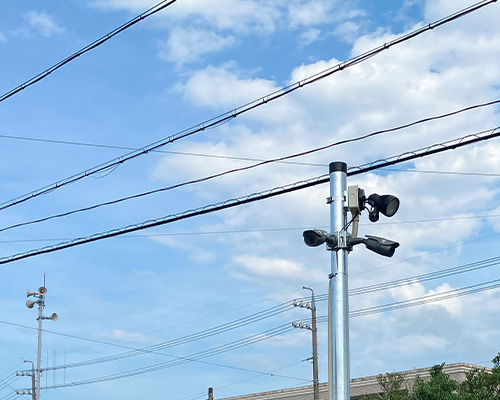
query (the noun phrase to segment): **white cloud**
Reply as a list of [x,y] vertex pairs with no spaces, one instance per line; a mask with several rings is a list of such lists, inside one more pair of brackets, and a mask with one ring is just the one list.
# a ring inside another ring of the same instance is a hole
[[109,332],[103,332],[101,336],[114,341],[122,341],[140,343],[151,343],[155,342],[152,338],[146,335],[139,333],[131,333],[124,330],[119,329],[115,329]]
[[201,264],[204,264],[212,262],[218,257],[213,251],[210,251],[203,247],[191,242],[187,242],[181,238],[176,237],[172,236],[171,237],[165,236],[152,236],[152,240],[166,245],[178,251],[182,251],[186,253],[191,261]]
[[262,257],[246,254],[233,257],[233,262],[235,266],[250,274],[262,277],[282,277],[286,278],[295,277],[303,271],[303,266],[298,263],[287,259]]
[[2,33],[0,31],[0,42],[6,42],[7,40],[6,36]]
[[489,214],[488,221],[493,227],[497,232],[500,231],[500,218],[498,217],[500,214],[500,206],[492,210]]
[[38,31],[45,37],[50,37],[54,35],[63,33],[65,30],[65,28],[58,25],[52,16],[46,13],[42,12],[41,13],[33,11],[29,11],[31,12],[26,13],[24,17],[29,27]]
[[302,41],[301,45],[306,46],[316,41],[320,38],[321,32],[321,30],[316,28],[310,28],[301,34]]
[[[323,0],[306,1],[302,0],[285,1],[281,0],[270,2],[262,0],[212,0],[208,2],[204,0],[184,0],[174,4],[162,13],[157,15],[151,24],[155,28],[169,30],[169,39],[161,43],[163,49],[160,53],[160,59],[179,65],[199,61],[203,55],[220,51],[236,44],[251,35],[267,37],[279,30],[294,29],[306,29],[300,35],[299,46],[305,46],[318,40],[321,32],[317,27],[318,25],[342,23],[335,31],[346,40],[351,40],[357,28],[355,22],[346,22],[364,15],[364,11],[346,7],[339,3]],[[90,3],[91,6],[104,11],[111,11],[124,9],[134,13],[144,11],[156,3],[148,0],[97,0]],[[185,28],[188,24],[192,28]]]
[[[422,297],[438,295],[442,293],[449,292],[454,290],[447,282],[440,285],[435,289],[431,289],[426,292],[425,287],[417,281],[410,284],[391,289],[390,292],[393,297],[396,301],[400,301],[409,300]],[[462,312],[462,304],[460,298],[455,298],[428,303],[425,307],[443,307],[453,316],[459,316]],[[439,296],[435,296],[434,299],[439,299]]]
[[144,11],[157,4],[158,2],[155,0],[96,0],[88,3],[93,7],[103,10],[119,10],[124,9],[128,10],[132,12],[137,12]]
[[315,0],[311,1],[299,1],[291,2],[288,7],[288,22],[290,27],[292,28],[317,26],[323,24],[335,22],[339,22],[365,15],[365,11],[358,9],[350,9],[340,2],[336,1],[322,0]]
[[[158,25],[169,27],[172,21],[179,25],[194,21],[207,27],[218,30],[231,30],[243,34],[255,33],[260,34],[268,34],[274,31],[281,15],[281,1],[270,3],[263,0],[183,0],[170,7],[160,15],[166,20],[171,22],[167,25]],[[135,13],[144,11],[158,2],[146,0],[98,0],[91,3],[91,6],[104,10],[117,10],[124,9]]]
[[224,49],[232,46],[236,43],[236,39],[232,36],[223,37],[211,31],[193,29],[173,28],[170,31],[168,40],[160,42],[160,51],[159,55],[161,59],[174,63],[179,67],[187,63],[199,62],[203,56],[211,53],[218,52]]
[[226,64],[225,66],[219,67],[209,66],[202,70],[195,72],[189,79],[183,87],[184,94],[184,98],[198,106],[202,106],[220,110],[235,107],[241,104],[265,95],[277,89],[273,82],[263,79],[247,77],[249,78],[241,78],[241,72],[233,68],[234,64]]
[[[482,75],[478,71],[493,51],[499,50],[497,34],[484,39],[458,27],[435,37],[433,31],[348,70],[343,71],[241,117],[217,130],[214,141],[209,134],[201,141],[183,142],[177,150],[266,159],[302,150],[428,117],[494,98],[500,70],[490,63]],[[453,264],[463,250],[462,243],[475,238],[484,226],[484,221],[469,217],[490,212],[498,192],[492,178],[469,176],[392,172],[384,175],[365,174],[349,181],[364,188],[369,193],[394,193],[401,198],[401,209],[393,221],[381,218],[381,222],[451,218],[447,220],[416,224],[374,225],[361,227],[362,234],[375,234],[397,240],[401,243],[392,263],[402,262],[405,268],[384,269],[384,278],[391,279]],[[300,232],[286,236],[293,246],[284,237],[271,244],[260,234],[247,235],[244,244],[238,239],[227,241],[234,250],[229,270],[233,278],[257,281],[264,285],[279,281],[279,272],[288,268],[301,278],[319,282],[327,276],[328,264],[327,255],[303,250]],[[436,143],[497,124],[498,117],[492,107],[479,111],[389,134],[351,145],[336,148],[297,160],[322,164],[338,159],[347,160],[350,166]],[[203,109],[224,111],[277,90],[281,84],[239,69],[235,62],[220,66],[210,66],[194,72],[179,89],[185,101]],[[319,188],[287,196],[286,201],[266,201],[266,207],[248,206],[243,210],[225,212],[214,227],[221,228],[328,225],[328,209],[324,204],[327,187]],[[264,167],[239,175],[227,176],[192,191],[207,199],[228,198],[323,174],[328,169],[280,164]],[[415,161],[414,167],[422,170],[467,172],[499,169],[497,145],[490,143]],[[247,164],[241,161],[196,159],[181,165],[172,157],[165,157],[155,170],[156,178],[169,181],[198,176],[201,169],[206,175]],[[288,82],[294,82],[336,65],[339,60],[331,59],[298,66],[291,73]],[[361,248],[352,252],[353,268],[375,269],[389,263]],[[383,31],[357,38],[353,46],[353,54],[358,54],[395,37]],[[463,312],[460,300],[450,300],[433,306],[451,318]],[[383,298],[378,295],[365,300],[355,299],[356,308],[376,305]],[[282,245],[292,257],[270,258],[271,250]],[[402,261],[447,247],[451,249],[431,257]],[[471,63],[467,56],[471,46],[477,49],[475,62]],[[422,287],[418,292],[410,291],[413,296],[435,293]],[[312,257],[314,266],[312,275],[301,265],[310,265]],[[252,254],[246,260],[235,258],[234,254]],[[438,293],[452,287],[442,285],[433,290]],[[457,35],[466,42],[457,42]],[[454,59],[463,67],[457,68]]]
[[347,21],[337,26],[334,30],[334,35],[349,43],[353,43],[358,35],[360,29],[360,25],[351,21]]
[[333,6],[332,2],[321,0],[315,0],[300,4],[293,4],[289,6],[289,23],[292,28],[300,26],[316,26],[316,25],[328,22],[332,19],[331,12]]

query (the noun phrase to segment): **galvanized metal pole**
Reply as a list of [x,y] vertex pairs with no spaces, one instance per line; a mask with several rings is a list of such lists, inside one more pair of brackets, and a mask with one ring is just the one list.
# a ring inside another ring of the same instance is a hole
[[331,384],[332,389],[331,400],[350,400],[350,374],[349,351],[349,314],[348,291],[348,266],[347,259],[348,255],[347,242],[347,206],[346,202],[347,188],[347,164],[343,162],[333,162],[329,165],[330,181],[330,199],[331,233],[337,237],[338,247],[331,253],[331,261],[330,290],[331,308],[329,324],[331,328],[332,337],[328,347],[331,347],[329,365],[334,370],[329,373],[333,380]]

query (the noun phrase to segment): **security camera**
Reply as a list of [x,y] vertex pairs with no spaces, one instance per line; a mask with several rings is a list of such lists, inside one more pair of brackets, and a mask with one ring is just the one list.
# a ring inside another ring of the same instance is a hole
[[366,235],[363,241],[366,247],[366,248],[379,254],[388,257],[392,257],[394,254],[396,249],[400,244],[397,242],[387,239],[369,235]]
[[303,236],[305,244],[311,247],[316,247],[321,245],[326,242],[330,247],[335,247],[337,243],[336,237],[327,233],[326,231],[318,229],[312,230],[307,230],[303,232]]

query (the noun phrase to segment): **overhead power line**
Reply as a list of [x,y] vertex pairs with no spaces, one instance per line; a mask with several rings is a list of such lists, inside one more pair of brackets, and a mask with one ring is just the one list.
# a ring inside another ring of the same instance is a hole
[[499,279],[468,286],[463,288],[451,290],[445,292],[428,295],[415,299],[406,300],[374,307],[370,307],[354,311],[350,314],[350,318],[363,316],[406,308],[420,305],[424,305],[440,301],[448,300],[466,295],[474,294],[500,288],[500,279]]
[[50,386],[45,387],[44,389],[55,389],[65,387],[91,384],[125,378],[153,372],[164,369],[170,368],[217,355],[266,340],[273,337],[295,330],[289,323],[259,333],[249,336],[226,344],[202,351],[170,361],[159,363],[145,367],[96,378],[79,381],[75,381],[70,383]]
[[[73,368],[86,366],[119,360],[136,356],[147,354],[155,354],[166,355],[157,352],[173,347],[214,336],[244,326],[255,323],[290,310],[294,308],[291,302],[289,301],[264,310],[209,329],[165,342],[160,343],[150,346],[114,355],[61,365],[52,367],[44,368],[43,371]],[[350,290],[348,295],[353,296],[391,289],[418,282],[424,282],[439,279],[490,267],[495,266],[500,264],[500,256],[499,256],[459,266],[404,278],[366,286]],[[328,299],[328,294],[322,294],[315,297],[317,301],[324,301]],[[311,296],[298,299],[299,300],[308,300]]]
[[[282,227],[280,228],[265,228],[243,229],[208,231],[194,231],[163,233],[140,234],[132,235],[120,236],[117,238],[140,238],[163,237],[190,236],[218,235],[229,234],[254,233],[274,232],[293,231],[299,231],[307,229],[309,227]],[[403,220],[391,222],[379,222],[378,225],[392,225],[411,224],[443,222],[480,219],[492,218],[496,218],[500,217],[500,214],[490,214],[488,215],[479,215],[455,217],[437,218],[417,220]],[[70,238],[40,238],[38,239],[20,239],[0,240],[0,243],[22,243],[45,242],[59,242],[73,240]],[[317,226],[317,228],[323,229],[327,229],[330,227],[326,226]],[[370,224],[360,223],[361,227]]]
[[[214,356],[262,341],[277,336],[293,331],[290,324],[285,324],[266,331],[213,348],[195,353],[180,360],[169,361],[110,375],[63,384],[43,387],[43,389],[54,389],[66,387],[98,383],[135,376],[177,366],[200,359]],[[383,305],[354,310],[349,313],[349,318],[364,316],[417,306],[424,305],[472,294],[500,288],[500,279],[490,281],[462,288],[397,302],[390,303]],[[317,319],[317,323],[323,323],[328,321],[327,316],[322,316]]]
[[233,321],[211,328],[178,338],[139,349],[134,348],[127,352],[85,361],[70,363],[64,365],[44,368],[44,371],[78,367],[109,362],[146,354],[158,354],[159,351],[189,343],[217,335],[264,320],[277,315],[291,310],[294,308],[291,302],[286,302],[281,304]]
[[[435,271],[433,272],[385,282],[351,289],[349,291],[349,296],[354,296],[366,294],[400,287],[444,278],[495,266],[500,265],[500,256],[491,258],[446,269]],[[324,294],[316,296],[316,301],[326,301],[328,298],[328,294]],[[305,297],[300,300],[308,299],[310,297]]]
[[377,131],[354,138],[339,141],[323,146],[281,157],[262,161],[248,166],[227,170],[219,173],[161,188],[148,191],[93,205],[33,220],[11,225],[0,229],[1,232],[29,225],[45,222],[54,219],[92,210],[99,208],[116,204],[134,199],[140,198],[154,194],[168,191],[193,184],[204,182],[220,177],[273,163],[281,162],[285,162],[291,159],[311,154],[338,146],[359,141],[386,133],[393,132],[428,122],[456,115],[467,111],[500,103],[500,99],[486,103],[478,104],[436,116],[426,118],[394,127]]
[[[500,279],[497,279],[461,288],[419,297],[411,299],[395,302],[385,304],[351,311],[348,316],[352,318],[387,312],[411,307],[429,304],[473,294],[500,288]],[[327,316],[322,316],[317,319],[318,323],[323,322],[327,322]],[[310,319],[304,319],[303,322],[310,321]]]
[[[55,139],[37,138],[31,137],[0,134],[0,138],[27,141],[77,146],[96,148],[114,149],[134,151],[138,148],[132,147],[92,143],[60,140]],[[231,160],[260,162],[267,160],[251,157],[241,157],[217,154],[212,154],[188,152],[174,151],[160,150],[158,149],[153,151],[164,154],[177,155],[196,157],[211,158]],[[295,165],[310,166],[323,167],[324,164],[288,161],[283,161],[279,163]]]
[[[39,138],[0,134],[0,138],[47,143],[67,145],[97,148],[113,149],[134,151],[139,149],[132,147],[93,143],[81,142],[60,140],[56,139]],[[374,137],[375,135],[409,127],[418,124],[456,115],[460,113],[497,104],[499,104],[500,100],[493,100],[495,101],[486,102],[467,107],[451,112],[437,116],[427,118],[395,128],[375,132],[369,135]],[[153,151],[164,154],[221,159],[242,161],[265,162],[269,162],[269,160],[252,157],[242,157],[218,154],[212,154],[188,152],[162,150],[158,149]],[[321,167],[324,167],[326,164],[289,161],[283,160],[276,160],[275,162],[286,164]],[[356,140],[364,139],[364,136]],[[337,145],[333,143],[330,147]],[[317,151],[322,150],[321,146]],[[427,173],[435,173],[431,171]],[[301,156],[299,155],[293,157]]]
[[9,200],[0,204],[0,210],[19,204],[85,178],[108,170],[117,167],[123,163],[154,151],[168,144],[227,122],[236,117],[289,94],[301,88],[326,78],[336,73],[356,65],[387,50],[392,47],[405,42],[426,32],[456,20],[497,1],[495,0],[483,0],[446,17],[417,29],[355,57],[319,72],[243,105],[225,113],[146,146],[109,161],[28,193]]
[[[293,192],[329,182],[329,175],[323,175],[311,179],[257,193],[237,198],[168,216],[154,220],[146,221],[139,224],[131,225],[123,228],[119,228],[66,242],[0,258],[0,264],[6,264],[26,258],[49,253],[121,235],[155,227],[182,220],[262,200]],[[360,174],[423,157],[459,148],[488,140],[500,136],[500,126],[486,131],[479,132],[456,139],[437,144],[388,158],[378,160],[355,167],[349,168],[347,175],[352,176]]]
[[74,53],[40,73],[31,78],[20,85],[7,92],[0,96],[0,103],[19,92],[31,86],[45,78],[55,71],[82,55],[100,46],[110,39],[139,22],[155,14],[176,2],[178,0],[165,0],[160,2],[134,18],[125,23]]

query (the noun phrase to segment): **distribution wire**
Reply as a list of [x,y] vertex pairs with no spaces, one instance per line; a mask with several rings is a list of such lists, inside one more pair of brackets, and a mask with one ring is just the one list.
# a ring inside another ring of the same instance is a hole
[[[110,361],[114,361],[139,355],[151,353],[162,354],[156,352],[169,348],[190,342],[196,340],[202,339],[232,330],[241,326],[246,325],[263,320],[269,316],[273,316],[293,308],[291,302],[286,302],[278,305],[222,325],[176,339],[133,351],[79,362],[71,363],[53,367],[44,368],[43,371],[64,369],[92,365]],[[424,274],[408,277],[401,279],[366,286],[350,290],[348,295],[352,296],[386,290],[409,284],[415,283],[415,281],[422,282],[443,278],[490,267],[500,264],[500,256],[499,256],[459,266]],[[328,294],[316,295],[316,301],[324,301],[328,299]],[[309,296],[296,300],[305,300],[311,298]]]
[[266,340],[294,330],[289,323],[283,325],[235,341],[187,356],[180,359],[156,364],[145,367],[114,374],[86,380],[70,382],[71,383],[49,386],[43,389],[53,389],[71,386],[75,386],[96,383],[125,378],[174,367],[198,360],[217,355]]
[[[299,380],[305,382],[309,382],[309,380],[305,380],[301,378],[292,377],[259,371],[245,368],[232,366],[213,362],[201,361],[201,359],[208,357],[218,352],[224,352],[261,341],[262,339],[258,337],[269,335],[271,337],[282,334],[284,326],[290,331],[289,324],[284,325],[276,328],[273,328],[261,333],[253,335],[247,338],[238,340],[225,345],[219,346],[213,349],[206,350],[202,352],[196,353],[192,356],[185,357],[181,357],[163,354],[159,354],[176,359],[165,364],[165,368],[177,366],[190,362],[197,362],[209,365],[214,366],[232,369],[264,375],[269,375],[282,378]],[[53,368],[45,368],[40,371],[45,371],[55,369]]]
[[268,164],[282,162],[295,158],[311,154],[338,146],[359,141],[383,134],[405,129],[413,126],[448,117],[457,115],[464,112],[492,105],[499,104],[500,100],[494,100],[494,101],[478,104],[436,116],[424,118],[413,122],[400,125],[396,127],[380,130],[354,138],[339,141],[290,155],[267,160],[262,160],[258,163],[243,167],[236,168],[201,178],[196,179],[161,188],[148,191],[93,205],[33,220],[11,225],[0,229],[1,232],[29,225],[45,222],[50,220],[96,209],[101,207],[113,205],[130,200],[168,191],[193,184],[204,182],[234,173],[248,170]]
[[417,29],[355,57],[319,72],[243,105],[225,113],[201,123],[119,157],[56,182],[10,200],[0,203],[0,210],[19,204],[85,178],[110,169],[123,163],[156,150],[168,144],[227,122],[238,116],[278,99],[299,89],[326,78],[336,73],[356,65],[387,50],[392,47],[407,41],[428,31],[465,16],[497,1],[498,0],[484,0],[446,17]]
[[498,279],[462,288],[420,297],[420,298],[410,300],[406,300],[374,307],[370,307],[354,311],[349,317],[357,317],[369,315],[376,313],[386,312],[406,308],[420,305],[424,305],[438,301],[443,301],[463,296],[500,288],[500,279]]
[[96,48],[115,36],[139,22],[155,14],[176,2],[178,0],[164,0],[155,5],[139,15],[118,27],[64,59],[11,90],[0,96],[0,103],[19,92],[49,76],[50,74],[82,55]]
[[[232,383],[226,384],[222,386],[214,387],[214,390],[218,390],[246,382],[252,380],[253,380],[260,377],[258,376],[251,376],[253,377],[246,378]],[[195,400],[199,398],[205,398],[207,393],[203,392],[203,394],[196,395],[194,394],[186,395],[179,398],[173,399],[176,400],[184,400],[186,399]],[[296,362],[287,365],[270,371],[270,373],[291,367],[292,366],[297,365],[303,363],[303,360]]]
[[[137,148],[124,146],[110,145],[95,143],[68,141],[53,139],[36,138],[23,136],[7,135],[0,134],[0,138],[39,142],[44,143],[58,144],[98,148],[113,149],[126,150],[137,150]],[[266,161],[263,159],[248,157],[242,157],[223,155],[200,153],[161,150],[155,150],[154,152],[165,154],[188,156],[222,159],[245,161]],[[281,163],[294,165],[309,166],[324,167],[324,164],[286,161],[282,161]]]
[[[66,387],[98,383],[140,375],[183,364],[193,360],[218,355],[238,348],[256,343],[294,330],[294,328],[287,328],[283,325],[264,332],[220,346],[188,356],[186,360],[166,362],[153,365],[128,371],[86,380],[76,381],[64,384],[43,387],[43,389],[54,389]],[[349,317],[352,318],[417,306],[423,305],[495,289],[500,288],[500,279],[490,281],[462,288],[402,301],[390,303],[384,305],[354,310],[349,313]],[[317,318],[317,323],[322,323],[327,322],[327,316],[321,316]],[[304,322],[310,321],[307,318]]]
[[[410,277],[380,283],[361,287],[352,289],[349,290],[349,296],[356,296],[399,287],[410,285],[417,283],[426,282],[432,280],[444,278],[491,267],[496,266],[500,264],[500,256],[491,258],[459,266]],[[328,294],[323,294],[315,297],[316,301],[324,301],[328,299]],[[311,296],[298,299],[296,300],[302,300],[310,299]]]
[[[427,295],[416,298],[395,302],[385,304],[351,311],[348,316],[352,318],[387,312],[411,307],[430,304],[441,301],[448,300],[459,297],[496,289],[500,288],[500,279],[497,279],[457,289],[454,289],[444,292]],[[317,318],[317,323],[322,323],[327,322],[327,316],[321,316]],[[305,319],[296,322],[310,323],[310,319]]]
[[293,305],[289,301],[281,304],[235,320],[221,325],[175,339],[139,349],[133,348],[127,352],[100,358],[85,361],[66,364],[59,366],[44,368],[43,371],[78,367],[107,362],[113,361],[145,354],[155,354],[159,351],[189,343],[210,337],[236,329],[253,323],[258,322],[285,312],[294,309]]
[[[83,142],[67,141],[62,140],[38,138],[21,136],[8,135],[0,134],[0,138],[39,142],[44,143],[48,143],[98,148],[125,150],[130,150],[135,151],[137,148],[122,146]],[[264,162],[269,160],[251,157],[242,157],[214,154],[187,152],[160,150],[153,151],[164,154],[188,156],[232,160],[243,161]],[[500,103],[500,99],[499,100],[483,103],[471,106],[452,112],[438,116],[428,118],[390,130],[376,132],[370,135],[379,134],[412,126],[417,124],[455,115],[464,112]],[[324,167],[325,164],[288,161],[282,160],[275,162],[286,164],[306,166]],[[427,173],[435,173],[431,171]],[[322,150],[322,147],[317,150]],[[332,148],[334,145],[330,145]]]
[[[323,175],[312,179],[306,180],[237,198],[232,199],[160,218],[155,220],[151,220],[121,228],[118,228],[65,242],[0,258],[0,265],[39,255],[53,252],[93,242],[167,224],[186,219],[270,198],[308,188],[329,182],[329,175]],[[489,130],[479,132],[452,140],[429,146],[423,148],[384,159],[381,159],[358,166],[349,168],[347,175],[352,176],[372,171],[389,166],[463,147],[495,138],[500,136],[500,127],[496,127]]]
[[[252,233],[271,232],[298,231],[308,229],[308,227],[283,227],[281,228],[265,228],[243,229],[208,231],[195,231],[168,233],[144,234],[121,236],[119,238],[139,238],[162,237],[191,236],[217,235],[230,234]],[[496,218],[500,217],[500,214],[490,214],[486,215],[480,215],[455,217],[439,218],[415,220],[403,220],[395,222],[380,222],[376,225],[389,225],[412,224],[417,224],[421,223],[468,220],[492,218]],[[58,242],[71,240],[71,238],[41,238],[39,239],[22,239],[0,240],[0,243],[19,243],[42,242]],[[319,226],[316,228],[328,229],[328,226]],[[360,223],[360,226],[367,226],[372,224]]]
[[[163,348],[171,347],[191,342],[231,330],[239,327],[241,324],[246,325],[263,320],[267,318],[292,309],[294,308],[290,301],[250,315],[212,328],[163,343]],[[42,332],[85,341],[132,350],[139,354],[151,354],[160,347],[156,349],[148,348],[138,349],[130,346],[94,339],[42,329]],[[60,367],[50,367],[42,369],[44,371],[79,366],[78,363],[64,365]],[[27,329],[37,329],[27,326],[5,321],[0,321],[1,324],[19,327]],[[104,362],[105,357],[95,360],[91,360],[95,363]],[[129,352],[120,354],[124,358],[129,357]],[[181,359],[180,357],[173,356],[159,353],[155,353],[170,357]],[[81,362],[82,366],[88,364],[88,362]],[[257,315],[261,317],[256,319]]]

